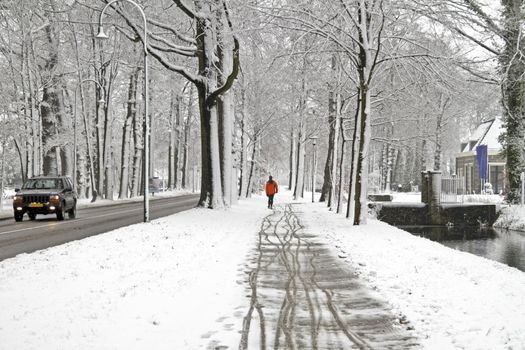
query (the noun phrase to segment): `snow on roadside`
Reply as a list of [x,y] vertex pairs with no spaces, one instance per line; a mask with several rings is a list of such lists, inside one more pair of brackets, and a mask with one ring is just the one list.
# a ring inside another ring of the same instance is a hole
[[[118,194],[115,194],[115,200],[102,199],[98,199],[92,203],[90,198],[83,198],[78,200],[78,208],[94,207],[111,205],[124,203],[135,202],[143,202],[143,196],[139,196],[130,198],[122,199],[118,199]],[[178,190],[174,191],[170,191],[158,192],[153,197],[150,193],[149,199],[154,200],[160,198],[167,198],[176,197],[184,195],[197,194],[190,191],[182,190]]]
[[303,206],[306,215],[302,215],[309,229],[320,234],[348,256],[347,262],[353,266],[362,277],[376,287],[381,295],[394,306],[394,312],[406,315],[418,333],[425,349],[525,349],[525,274],[518,270],[484,258],[451,249],[426,239],[415,236],[381,222],[372,219],[367,226],[351,227],[346,219],[327,211],[323,204]]
[[506,229],[520,231],[525,231],[525,205],[513,205],[508,207],[502,208],[500,215],[497,220],[494,224],[494,226]]
[[135,225],[30,254],[25,254],[0,262],[0,349],[191,349],[206,348],[215,335],[227,342],[219,344],[237,348],[239,339],[238,330],[242,328],[242,312],[247,309],[249,301],[242,286],[244,279],[243,263],[249,251],[255,247],[255,241],[261,220],[268,212],[263,197],[256,197],[233,207],[231,211],[212,211],[204,209],[195,209],[143,224]]

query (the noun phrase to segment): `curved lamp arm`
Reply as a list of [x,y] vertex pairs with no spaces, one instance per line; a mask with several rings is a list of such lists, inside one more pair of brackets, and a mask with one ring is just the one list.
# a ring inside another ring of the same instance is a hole
[[102,19],[103,16],[108,7],[115,3],[119,1],[125,1],[132,4],[138,8],[143,18],[144,24],[144,36],[143,40],[144,51],[146,55],[148,54],[147,43],[147,21],[146,16],[142,8],[137,3],[132,0],[113,0],[108,3],[105,6],[102,10],[99,15],[99,24],[98,33],[95,38],[102,39],[108,39],[109,37],[104,31]]

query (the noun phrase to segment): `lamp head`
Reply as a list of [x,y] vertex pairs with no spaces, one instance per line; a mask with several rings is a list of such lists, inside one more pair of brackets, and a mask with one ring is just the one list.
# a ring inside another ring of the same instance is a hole
[[104,31],[104,29],[102,25],[99,25],[98,34],[96,36],[97,39],[109,39],[109,37]]

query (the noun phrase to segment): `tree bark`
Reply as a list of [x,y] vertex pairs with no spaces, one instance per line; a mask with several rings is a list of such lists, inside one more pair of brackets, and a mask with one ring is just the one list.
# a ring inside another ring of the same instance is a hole
[[247,126],[246,121],[248,114],[248,108],[246,98],[246,89],[243,83],[241,94],[242,106],[242,110],[240,124],[240,143],[241,147],[240,152],[240,170],[239,189],[238,193],[239,197],[244,196],[246,191],[247,183],[247,158],[248,138],[246,130]]
[[58,67],[58,63],[59,41],[55,23],[51,23],[44,29],[45,33],[47,53],[44,59],[44,63],[41,68],[42,74],[47,82],[43,87],[41,108],[42,122],[42,140],[44,148],[44,160],[43,169],[44,175],[58,175],[57,153],[55,148],[59,146],[59,141],[55,136],[59,126],[59,120],[64,116],[63,97],[60,89],[62,85],[60,77],[55,74]]
[[187,112],[187,116],[184,125],[184,136],[182,164],[182,182],[181,186],[185,189],[189,186],[188,175],[188,156],[190,144],[191,134],[193,119],[193,86],[191,84],[188,99]]
[[520,198],[520,189],[521,185],[520,174],[525,167],[525,140],[523,136],[525,132],[525,82],[522,78],[525,74],[525,61],[519,51],[525,43],[523,36],[523,1],[502,0],[503,28],[503,34],[506,44],[500,59],[504,79],[502,87],[504,112],[503,117],[503,123],[506,130],[503,139],[506,161],[506,171],[508,182],[508,189],[507,198],[513,202],[518,202]]
[[[234,94],[227,90],[218,100],[218,113],[220,129],[219,131],[221,172],[221,177],[224,202],[228,206],[232,205],[233,197],[233,192],[237,192],[232,187],[233,166],[232,155],[233,129],[233,124],[234,120],[233,113],[233,102]],[[220,85],[224,85],[231,72],[233,64],[232,50],[231,46],[224,35],[224,29],[222,16],[216,21],[219,25],[217,32],[218,40],[219,64],[220,73],[218,79]]]
[[258,141],[255,137],[252,141],[252,153],[250,163],[250,169],[248,174],[248,178],[246,184],[246,197],[250,197],[252,190],[253,177],[255,169],[256,158],[257,146]]
[[120,179],[119,198],[123,199],[128,197],[128,189],[129,171],[128,166],[129,162],[130,144],[131,130],[137,111],[137,92],[138,78],[140,69],[136,67],[130,76],[128,91],[127,112],[122,134],[121,157],[121,166]]
[[175,111],[176,115],[175,133],[174,138],[173,162],[174,176],[174,187],[178,189],[182,186],[180,186],[181,175],[180,177],[180,157],[182,145],[182,96],[178,95],[176,97]]
[[338,123],[337,99],[338,93],[336,90],[335,71],[337,66],[335,54],[331,59],[331,67],[333,79],[334,81],[329,84],[328,101],[328,123],[329,129],[328,148],[324,171],[324,182],[321,191],[320,202],[326,201],[326,197],[328,197],[328,201],[327,205],[331,207],[332,190],[335,180],[333,171],[336,161],[337,149],[337,139],[336,135],[339,130],[337,123]]
[[294,129],[292,124],[290,128],[290,141],[289,162],[289,190],[295,189],[295,177],[296,169],[295,171],[296,161],[296,142]]
[[141,113],[136,113],[135,111],[132,126],[133,124],[133,138],[134,150],[133,159],[132,180],[131,191],[132,197],[137,197],[140,193],[140,184],[143,182],[140,182],[141,172],[141,166],[143,145],[142,130],[142,117]]

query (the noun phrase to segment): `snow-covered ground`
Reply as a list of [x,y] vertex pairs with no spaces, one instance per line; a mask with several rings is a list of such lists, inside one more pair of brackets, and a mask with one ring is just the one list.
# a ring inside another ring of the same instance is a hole
[[[269,212],[265,205],[265,198],[257,196],[235,206],[229,211],[215,211],[195,209],[145,224],[140,224],[30,254],[25,254],[0,262],[0,349],[203,349],[209,347],[209,337],[223,340],[220,344],[237,349],[243,314],[248,306],[245,287],[244,265],[247,254],[254,249],[260,222]],[[353,227],[344,217],[328,212],[323,203],[312,204],[306,199],[299,209],[308,230],[317,233],[334,247],[334,255],[343,250],[348,258],[341,261],[352,265],[392,306],[395,312],[407,316],[426,349],[525,349],[525,273],[499,263],[451,249],[373,220],[367,226]],[[292,200],[289,193],[278,193],[276,204]]]
[[[465,195],[459,198],[463,198],[463,203],[472,203],[499,204],[504,201],[504,196],[499,195],[479,194],[475,195]],[[393,202],[414,203],[421,203],[421,192],[392,192]]]
[[[238,344],[238,329],[242,329],[242,317],[233,317],[236,309],[246,310],[249,300],[244,296],[242,264],[249,250],[255,246],[256,233],[263,217],[268,214],[263,198],[236,205],[231,211],[215,211],[195,209],[145,224],[140,224],[30,254],[25,254],[0,262],[0,349],[197,349],[207,344],[210,331],[224,332],[222,339],[232,339],[232,343]],[[232,325],[225,330],[223,323]],[[224,317],[222,324],[216,322]]]
[[391,194],[393,197],[393,202],[412,203],[420,203],[421,201],[421,193],[419,192],[392,192]]

